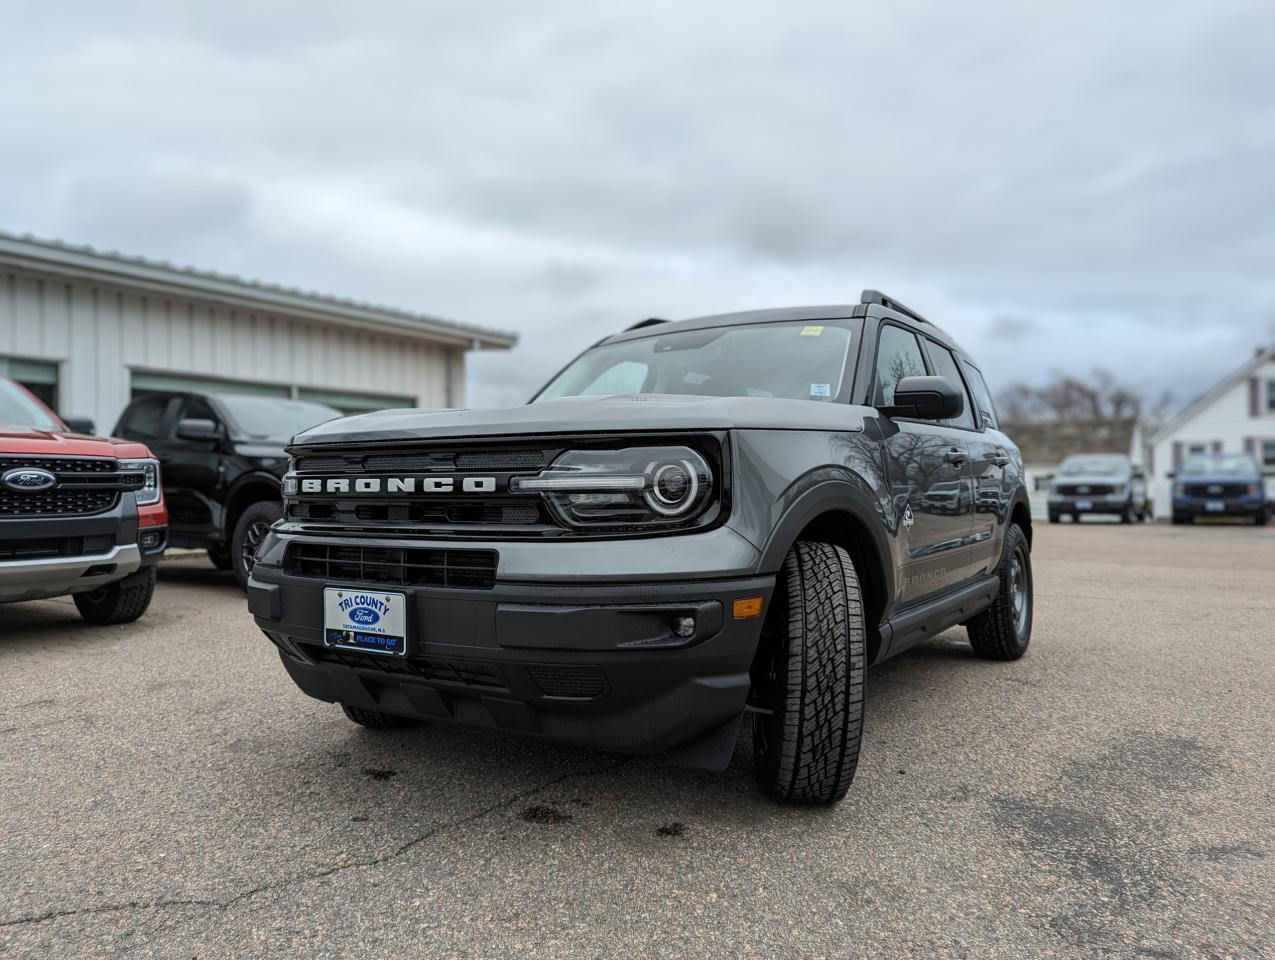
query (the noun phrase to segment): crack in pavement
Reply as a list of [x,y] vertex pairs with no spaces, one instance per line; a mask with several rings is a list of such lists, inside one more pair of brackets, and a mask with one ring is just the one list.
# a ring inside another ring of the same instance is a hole
[[223,900],[184,898],[147,901],[135,901],[91,907],[53,910],[40,914],[0,921],[0,929],[36,924],[68,917],[140,910],[155,910],[179,907],[199,907],[224,910],[261,893],[293,884],[321,880],[352,869],[376,867],[397,859],[424,842],[458,827],[462,827],[569,780],[600,776],[618,769],[637,758],[630,756],[612,764],[591,770],[568,772],[500,800],[463,817],[440,824],[402,844],[387,854],[347,861],[327,868],[263,883]]

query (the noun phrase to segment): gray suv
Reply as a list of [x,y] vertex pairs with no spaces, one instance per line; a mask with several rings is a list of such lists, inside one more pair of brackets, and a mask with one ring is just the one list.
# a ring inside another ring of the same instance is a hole
[[751,723],[755,768],[763,787],[787,801],[827,803],[843,797],[855,773],[863,728],[865,669],[960,623],[978,657],[1013,661],[1027,651],[1032,625],[1031,521],[1019,450],[999,429],[987,387],[973,360],[937,327],[879,292],[866,291],[857,305],[757,311],[676,322],[646,321],[603,340],[570,363],[527,405],[507,410],[390,411],[333,421],[296,436],[284,485],[285,511],[259,548],[248,587],[250,609],[298,687],[370,728],[443,720],[629,753],[663,753],[678,764],[721,770],[731,761],[742,719]]

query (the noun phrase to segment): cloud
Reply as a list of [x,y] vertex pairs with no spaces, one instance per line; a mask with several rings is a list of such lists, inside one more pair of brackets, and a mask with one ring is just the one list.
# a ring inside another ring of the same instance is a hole
[[853,302],[862,286],[885,289],[948,327],[1000,382],[1123,362],[1145,378],[1193,393],[1246,357],[1275,318],[1275,58],[1266,55],[1275,9],[1259,0],[1170,8],[1146,0],[1118,5],[1083,2],[1059,9],[1001,2],[945,8],[910,1],[867,7],[825,1],[803,5],[799,15],[757,2],[707,5],[650,2],[427,5],[399,2],[365,8],[307,3],[191,5],[84,2],[9,10],[0,40],[0,226],[392,304],[524,333],[516,354],[475,356],[469,368],[473,402],[519,402],[574,352],[636,319],[808,302]]

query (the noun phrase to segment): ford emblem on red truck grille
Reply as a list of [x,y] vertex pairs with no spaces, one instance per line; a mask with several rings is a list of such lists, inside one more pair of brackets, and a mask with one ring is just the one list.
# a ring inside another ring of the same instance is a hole
[[44,491],[56,485],[57,479],[54,474],[46,470],[38,468],[18,468],[7,471],[0,476],[0,485],[12,491],[22,493],[28,493]]

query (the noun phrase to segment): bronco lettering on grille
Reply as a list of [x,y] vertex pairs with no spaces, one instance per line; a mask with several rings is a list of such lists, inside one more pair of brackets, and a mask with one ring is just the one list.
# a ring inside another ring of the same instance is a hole
[[497,482],[495,477],[471,476],[461,478],[445,477],[383,477],[304,478],[300,480],[300,494],[344,494],[348,495],[377,494],[456,493],[488,494],[496,492]]

